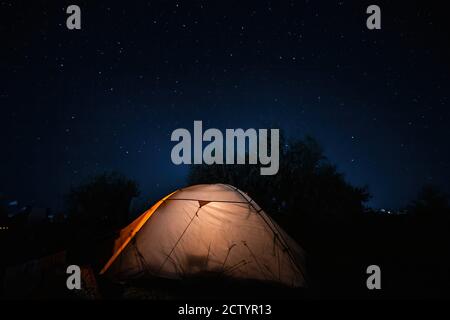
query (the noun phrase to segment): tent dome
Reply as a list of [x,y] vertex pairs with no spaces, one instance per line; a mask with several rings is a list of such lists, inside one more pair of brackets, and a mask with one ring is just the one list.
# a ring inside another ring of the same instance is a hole
[[192,186],[175,191],[159,201],[120,232],[120,236],[116,239],[112,256],[101,271],[120,279],[130,279],[138,277],[160,277],[174,279],[182,279],[189,276],[208,275],[229,277],[234,279],[259,280],[282,284],[292,287],[305,286],[304,269],[304,253],[300,246],[293,240],[247,195],[233,186],[222,184]]

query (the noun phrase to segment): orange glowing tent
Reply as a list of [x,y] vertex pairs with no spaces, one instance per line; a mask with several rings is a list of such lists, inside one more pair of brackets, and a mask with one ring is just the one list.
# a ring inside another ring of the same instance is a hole
[[164,197],[120,232],[120,236],[115,242],[113,254],[101,271],[119,279],[130,279],[140,277],[160,277],[176,279],[200,275],[224,276],[236,279],[246,279],[266,281],[297,287],[305,286],[304,265],[304,253],[300,246],[293,240],[247,195],[233,186],[222,184],[197,185],[178,190]]

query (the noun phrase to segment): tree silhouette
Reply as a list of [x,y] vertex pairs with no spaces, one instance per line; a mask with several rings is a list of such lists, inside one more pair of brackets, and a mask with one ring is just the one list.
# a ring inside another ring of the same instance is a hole
[[108,226],[119,226],[127,222],[129,207],[132,198],[139,195],[139,191],[137,183],[116,172],[106,173],[93,177],[90,181],[72,189],[66,198],[66,202],[70,218],[76,221],[93,225]]
[[429,217],[433,217],[450,216],[449,196],[441,191],[435,186],[431,185],[425,185],[420,191],[417,197],[408,207],[408,211],[418,216]]

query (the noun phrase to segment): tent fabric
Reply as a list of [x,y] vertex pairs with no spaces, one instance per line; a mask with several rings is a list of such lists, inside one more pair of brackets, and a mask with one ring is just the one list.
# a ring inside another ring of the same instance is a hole
[[222,184],[197,185],[178,190],[162,199],[122,230],[114,245],[114,253],[101,272],[110,274],[120,279],[153,276],[175,279],[201,275],[210,276],[222,276],[238,279],[246,279],[268,281],[294,287],[305,286],[304,265],[304,253],[301,247],[293,240],[247,195],[233,186]]

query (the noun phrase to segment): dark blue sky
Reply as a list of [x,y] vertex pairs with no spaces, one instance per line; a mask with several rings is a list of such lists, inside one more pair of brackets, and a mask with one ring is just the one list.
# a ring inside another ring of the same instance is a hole
[[[76,185],[91,175],[108,170],[117,170],[138,181],[144,197],[155,198],[185,184],[187,168],[173,165],[170,159],[170,132],[179,127],[192,128],[194,120],[204,120],[204,126],[222,128],[259,128],[275,124],[284,130],[290,138],[299,138],[309,133],[319,141],[328,157],[353,185],[368,185],[373,198],[369,204],[376,207],[401,207],[412,199],[422,185],[432,183],[450,192],[449,109],[449,45],[444,12],[426,1],[408,2],[409,6],[378,1],[382,11],[382,31],[368,31],[365,26],[367,2],[332,1],[141,1],[113,4],[108,1],[77,1],[18,3],[14,1],[2,1],[0,5],[2,46],[0,65],[0,88],[2,163],[0,167],[0,191],[25,202],[44,206],[61,207],[62,197],[72,185]],[[68,31],[65,26],[65,8],[73,2],[81,6],[82,14],[82,31]]]

